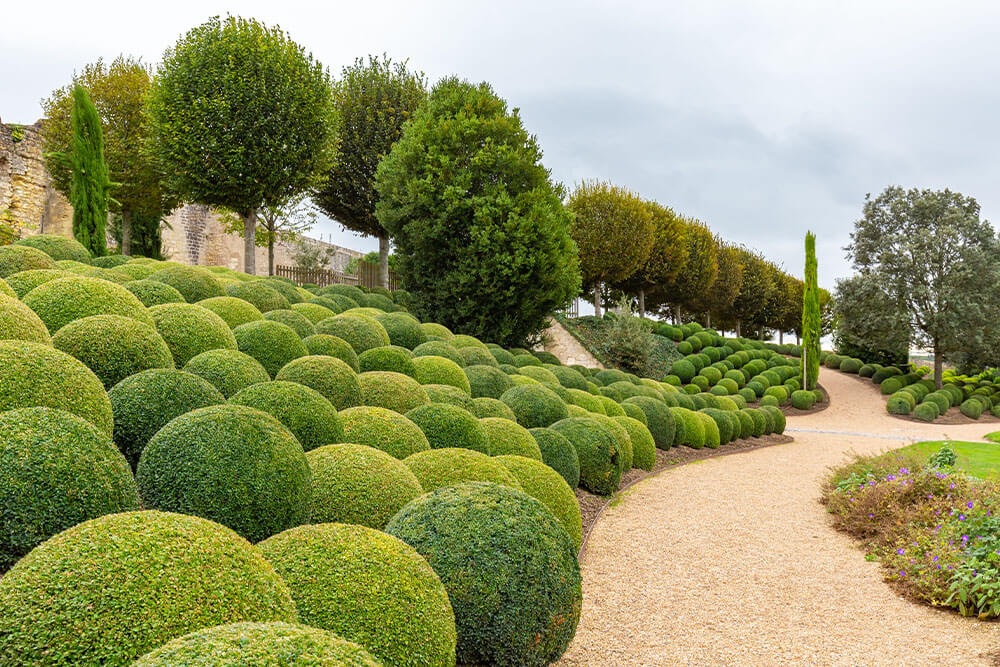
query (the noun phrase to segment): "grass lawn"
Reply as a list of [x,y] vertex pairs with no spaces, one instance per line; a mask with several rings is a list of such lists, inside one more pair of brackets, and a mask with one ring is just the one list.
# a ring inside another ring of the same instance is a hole
[[[949,442],[957,456],[956,468],[963,470],[971,475],[982,478],[995,477],[1000,477],[1000,445],[995,442],[969,442],[953,441],[928,441],[916,443],[895,451],[912,451],[928,457],[940,449],[945,442]],[[1000,439],[1000,432],[997,432],[994,436]]]

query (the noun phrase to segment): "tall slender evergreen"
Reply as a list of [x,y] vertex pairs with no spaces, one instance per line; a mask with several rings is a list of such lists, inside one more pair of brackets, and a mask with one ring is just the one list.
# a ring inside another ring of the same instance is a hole
[[802,327],[803,337],[802,348],[805,383],[804,389],[814,389],[818,380],[820,349],[821,325],[820,302],[817,280],[817,262],[815,248],[815,235],[808,231],[805,238],[805,285],[803,295],[803,316]]
[[71,159],[72,172],[70,199],[73,209],[72,227],[75,238],[96,256],[106,255],[106,240],[105,229],[108,212],[108,192],[111,185],[104,157],[102,128],[99,115],[85,88],[77,84],[73,90],[73,107],[71,120],[73,132]]

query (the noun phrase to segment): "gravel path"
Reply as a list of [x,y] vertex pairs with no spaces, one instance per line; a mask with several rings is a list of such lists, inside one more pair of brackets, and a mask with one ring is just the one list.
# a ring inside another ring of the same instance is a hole
[[880,564],[865,561],[854,540],[833,530],[819,500],[820,482],[828,467],[843,461],[849,452],[870,453],[901,446],[904,441],[950,438],[976,440],[997,427],[984,424],[940,426],[903,421],[887,415],[876,387],[853,377],[822,368],[820,380],[833,397],[829,409],[810,415],[788,418],[788,432],[796,442],[677,467],[637,485],[603,515],[590,538],[583,562],[584,601],[582,619],[574,642],[560,665],[990,665],[986,653],[1000,648],[1000,623],[984,623],[904,600],[883,583]]

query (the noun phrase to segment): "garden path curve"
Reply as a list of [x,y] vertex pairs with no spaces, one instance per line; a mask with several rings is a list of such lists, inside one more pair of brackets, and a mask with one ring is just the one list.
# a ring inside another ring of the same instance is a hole
[[880,564],[866,561],[855,540],[834,530],[819,500],[820,483],[828,467],[842,462],[849,452],[874,453],[912,441],[948,438],[980,441],[990,424],[938,425],[904,421],[887,415],[877,388],[852,376],[821,368],[820,381],[833,398],[827,410],[788,419],[788,432],[795,442],[697,462],[663,472],[631,488],[620,501],[607,509],[592,531],[582,563],[584,600],[582,619],[574,641],[560,665],[989,665],[988,652],[1000,649],[1000,623],[984,623],[902,599],[883,582]]

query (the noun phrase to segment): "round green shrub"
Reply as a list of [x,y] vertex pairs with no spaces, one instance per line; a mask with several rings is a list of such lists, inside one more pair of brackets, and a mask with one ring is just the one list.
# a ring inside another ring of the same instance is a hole
[[468,411],[460,407],[445,403],[430,403],[416,408],[406,413],[406,417],[421,428],[432,449],[451,448],[462,448],[476,451],[485,454],[489,454],[489,441],[485,430],[478,419]]
[[207,380],[227,398],[252,385],[269,382],[271,378],[262,365],[252,357],[236,350],[218,349],[203,352],[195,356],[185,365],[183,370]]
[[701,422],[703,428],[705,447],[716,449],[721,445],[721,435],[718,427],[718,423],[708,414],[700,411],[694,414]]
[[777,397],[772,395],[765,395],[760,398],[759,405],[762,406],[770,406],[775,407],[781,405]]
[[577,389],[587,391],[587,380],[580,372],[567,366],[554,365],[547,369],[555,376],[561,385],[567,388]]
[[[764,435],[767,425],[767,419],[758,409],[747,408],[740,410],[740,414],[747,415],[752,421],[752,427],[749,434],[750,437],[759,437]],[[743,437],[748,437],[745,433]]]
[[411,359],[412,353],[405,348],[397,346],[387,346],[367,350],[358,357],[361,372],[380,371],[389,371],[406,375],[412,378],[416,378],[416,369]]
[[14,298],[18,298],[18,296],[10,286],[9,286],[4,278],[0,278],[0,296],[5,296]]
[[429,404],[430,400],[427,394],[417,381],[410,376],[388,371],[371,371],[361,373],[357,378],[361,393],[361,404],[386,408],[405,414],[417,407]]
[[320,293],[324,295],[340,295],[348,298],[354,301],[356,306],[361,304],[365,301],[366,297],[365,293],[360,289],[352,285],[339,284],[330,285],[321,289]]
[[652,470],[656,462],[656,449],[653,437],[646,425],[640,421],[628,416],[616,416],[611,418],[627,431],[633,452],[632,467],[639,468],[647,471]]
[[951,406],[950,399],[946,392],[941,391],[939,392],[935,391],[927,394],[921,402],[934,402],[937,406],[940,414],[945,414]]
[[188,303],[196,303],[214,297],[224,296],[226,292],[217,278],[209,271],[201,267],[182,265],[174,265],[159,270],[148,277],[148,279],[170,285],[180,292]]
[[236,327],[232,332],[239,350],[257,360],[265,369],[271,377],[275,377],[280,370],[293,361],[308,356],[308,349],[294,330],[286,324],[265,319],[260,321],[250,322]]
[[220,296],[203,300],[197,304],[212,311],[225,321],[228,326],[232,329],[249,322],[262,320],[262,313],[249,302],[231,296]]
[[608,416],[624,416],[625,412],[621,405],[612,399],[605,396],[597,396],[596,398],[599,400],[604,410],[604,413]]
[[434,336],[441,340],[446,341],[454,339],[455,335],[445,326],[437,323],[425,322],[420,325],[427,336]]
[[235,621],[295,621],[297,613],[285,582],[247,542],[225,527],[193,516],[149,511],[114,514],[92,519],[68,529],[37,546],[0,579],[0,663],[7,665],[126,665],[169,640],[197,629]]
[[[514,387],[514,383],[507,374],[496,367],[487,365],[470,365],[463,369],[470,385],[471,397],[476,398],[485,397],[499,399],[507,391]],[[467,350],[476,348],[463,348]]]
[[639,421],[646,427],[648,424],[648,419],[644,411],[637,405],[633,403],[621,403],[620,405],[626,416],[630,417]]
[[374,317],[384,327],[389,337],[391,344],[413,350],[427,341],[427,335],[421,327],[420,323],[412,316],[406,313],[398,312],[387,312]]
[[[582,603],[581,581],[573,541],[557,518],[541,502],[521,491],[490,483],[471,483],[439,490],[414,500],[395,516],[386,531],[412,545],[441,577],[454,610],[458,637],[457,659],[460,664],[541,665],[552,663],[562,655],[575,634]],[[497,605],[498,594],[502,599],[519,601],[516,605]]]
[[420,384],[441,384],[453,386],[471,395],[471,385],[461,366],[444,357],[430,356],[419,356],[412,359],[416,370],[416,377]]
[[446,403],[458,406],[470,412],[473,412],[473,400],[470,395],[458,388],[450,385],[432,384],[421,385],[432,403]]
[[603,424],[591,417],[571,417],[552,424],[550,428],[567,438],[576,448],[580,465],[580,485],[598,495],[609,495],[617,490],[624,470],[623,454],[613,433]]
[[[388,294],[383,294],[374,290],[370,290],[365,296],[363,305],[369,308],[373,308],[387,312],[393,312],[396,306]],[[378,290],[383,288],[374,288]]]
[[972,419],[979,419],[983,411],[983,403],[973,398],[969,398],[960,405],[960,410],[962,414]]
[[549,428],[538,427],[529,430],[538,445],[542,455],[543,462],[557,472],[567,483],[572,488],[576,488],[580,481],[580,460],[575,446],[562,434]]
[[130,292],[119,285],[101,279],[73,276],[46,282],[36,287],[24,297],[24,303],[36,312],[51,333],[55,333],[64,325],[74,320],[93,315],[112,314],[130,317],[144,323],[151,324],[152,320],[146,307]]
[[341,411],[340,416],[344,433],[342,441],[372,447],[388,453],[398,459],[403,459],[414,453],[430,449],[430,445],[423,431],[409,419],[395,411],[369,406],[360,406]]
[[362,525],[381,530],[396,513],[411,500],[424,492],[420,483],[406,464],[387,453],[372,447],[354,444],[329,444],[310,451],[306,455],[311,471],[312,496],[310,517],[312,523],[341,523]]
[[916,406],[913,411],[913,417],[918,420],[927,422],[931,422],[938,418],[940,415],[936,404],[932,402],[925,402]]
[[498,399],[486,397],[472,399],[472,412],[477,418],[498,417],[511,420],[516,422],[516,416],[512,409]]
[[861,360],[853,358],[844,358],[839,365],[839,370],[845,372],[857,375],[864,364]]
[[473,346],[460,348],[459,352],[465,363],[464,365],[484,365],[498,368],[499,364],[494,357],[491,351],[487,349]]
[[176,418],[154,435],[142,452],[136,476],[144,506],[149,508],[184,512],[222,523],[255,542],[308,520],[311,489],[308,466],[302,447],[291,432],[272,416],[258,410],[240,405],[218,405],[199,409]]
[[530,353],[514,354],[514,365],[520,368],[531,367],[542,367],[542,362]]
[[6,283],[13,292],[13,294],[4,294],[0,290],[0,295],[12,296],[21,299],[32,290],[36,287],[47,282],[57,279],[74,276],[71,272],[59,269],[33,269],[19,272],[6,277]]
[[228,403],[246,406],[266,413],[274,417],[292,433],[307,452],[321,446],[342,442],[343,432],[340,418],[334,406],[317,391],[298,383],[283,381],[265,381],[249,386],[232,396]]
[[[297,357],[286,365],[275,375],[275,380],[297,382],[317,391],[334,405],[338,411],[361,404],[362,394],[358,376],[346,363],[334,357],[319,355]],[[275,323],[271,323],[277,326],[285,326]]]
[[704,447],[705,441],[704,424],[697,416],[696,412],[685,408],[673,407],[670,410],[675,420],[675,445],[685,445],[694,449],[699,449]]
[[901,372],[899,368],[892,366],[887,366],[876,371],[872,376],[872,380],[874,384],[880,385],[885,379],[897,376],[901,374]]
[[87,264],[91,263],[91,253],[80,243],[74,239],[54,234],[38,234],[21,239],[15,242],[14,246],[24,246],[40,250],[56,261],[63,260],[71,260]]
[[[558,382],[558,378],[554,374],[544,367],[524,366],[519,369],[520,374],[531,378],[543,383],[556,386],[562,388],[562,385]],[[587,390],[582,393],[588,393]]]
[[[718,433],[718,441],[714,446],[727,443],[733,440],[733,433],[734,425],[729,421],[729,417],[724,411],[714,408],[706,408],[699,413],[709,417],[715,424],[716,429]],[[712,433],[706,432],[706,446],[713,447],[710,443]]]
[[148,308],[158,305],[169,303],[185,303],[184,298],[176,289],[164,283],[144,279],[129,282],[123,286],[135,296],[144,305]]
[[391,341],[385,328],[377,321],[371,318],[348,314],[341,314],[324,320],[316,325],[316,332],[336,336],[348,342],[358,355],[369,349],[390,345]]
[[488,344],[489,351],[498,364],[516,366],[514,362],[514,355],[510,352],[495,344]]
[[796,409],[803,410],[808,410],[812,408],[815,403],[815,397],[813,392],[805,390],[795,390],[791,396],[791,403]]
[[473,481],[497,483],[520,489],[520,485],[516,478],[499,462],[493,458],[480,452],[458,447],[450,447],[415,453],[403,461],[415,475],[425,492],[430,492],[440,488]]
[[492,417],[479,420],[487,436],[487,452],[490,456],[515,455],[542,461],[542,455],[537,443],[528,430],[514,421],[502,418]]
[[309,355],[331,356],[342,360],[356,372],[360,372],[360,365],[359,358],[350,344],[338,337],[326,334],[315,334],[302,340],[306,345]]
[[288,300],[274,289],[259,281],[251,282],[240,282],[226,285],[225,292],[228,296],[241,299],[253,305],[262,313],[277,309],[290,309],[290,304]]
[[635,405],[641,409],[647,418],[647,427],[652,435],[657,448],[664,449],[669,449],[674,441],[674,433],[675,427],[673,415],[669,408],[663,401],[643,396],[635,396],[625,400],[623,404]]
[[316,329],[307,317],[300,313],[290,309],[274,309],[263,314],[264,319],[284,324],[288,326],[301,338],[305,338],[316,333]]
[[59,268],[54,260],[43,251],[23,245],[0,246],[0,278],[4,278],[20,272],[36,269],[55,269]]
[[628,472],[631,468],[633,463],[633,454],[631,442],[627,430],[621,425],[606,415],[592,415],[591,418],[595,420],[604,428],[614,436],[616,443],[616,449],[620,454],[621,466],[623,474]]
[[905,395],[901,392],[897,392],[888,399],[886,406],[889,414],[904,415],[909,415],[916,406],[911,396]]
[[216,349],[237,349],[237,343],[232,331],[220,317],[211,311],[195,304],[179,303],[169,303],[152,307],[149,310],[157,330],[170,349],[175,365],[182,368],[192,358],[205,351]]
[[531,458],[513,455],[495,456],[518,481],[523,491],[543,503],[562,524],[573,542],[575,549],[579,550],[582,543],[582,520],[579,504],[573,490],[557,472],[547,465]]
[[778,405],[784,404],[788,399],[788,392],[786,388],[782,386],[772,386],[765,390],[765,396],[772,396],[778,401]]
[[514,412],[517,422],[526,428],[547,427],[556,422],[568,417],[566,404],[549,388],[536,384],[515,386],[501,394],[500,400]]
[[881,383],[880,388],[882,394],[887,395],[892,394],[902,389],[904,385],[902,381],[897,377],[891,377],[886,379]]
[[270,665],[279,655],[282,667],[314,667],[318,665],[333,667],[379,667],[379,663],[366,651],[358,645],[340,638],[324,630],[304,626],[278,622],[265,623],[234,623],[198,630],[171,641],[134,662],[132,667],[174,667],[178,665]]
[[414,357],[432,356],[443,357],[451,361],[460,366],[465,366],[465,361],[458,349],[444,341],[431,340],[421,344],[412,349]]
[[308,303],[297,303],[291,305],[291,310],[302,315],[308,319],[310,323],[314,325],[325,319],[332,317],[340,312],[318,303],[306,302]]
[[670,372],[679,378],[682,384],[690,383],[692,379],[696,376],[697,372],[693,364],[689,361],[683,359],[674,363],[671,367]]
[[588,392],[574,389],[567,389],[567,402],[584,408],[589,412],[600,414],[606,414],[603,405],[599,399]]
[[46,345],[51,345],[52,340],[48,330],[44,323],[35,312],[16,298],[0,295],[0,340],[18,340]]
[[116,315],[96,315],[72,321],[60,329],[51,340],[54,347],[76,358],[93,371],[108,389],[130,375],[152,368],[173,368],[174,364],[170,349],[153,326],[130,318]]
[[786,424],[786,419],[781,410],[773,406],[765,406],[759,409],[770,419],[769,429],[771,433],[780,434],[784,432]]
[[80,361],[65,353],[42,344],[14,340],[0,341],[0,410],[10,410],[29,407],[46,407],[64,410],[80,417],[93,424],[106,435],[111,436],[113,423],[111,407],[106,391],[99,378]]
[[302,622],[334,633],[362,646],[384,665],[450,665],[455,663],[456,634],[452,609],[444,586],[426,560],[412,547],[399,539],[365,526],[326,523],[294,528],[262,542],[256,547],[288,584]]
[[90,423],[68,412],[42,407],[14,409],[0,413],[0,505],[4,508],[0,525],[0,574],[6,570],[38,544],[65,529],[95,517],[139,508],[138,490],[127,462],[108,437]]
[[274,276],[255,279],[251,282],[263,285],[268,287],[280,294],[290,304],[294,304],[304,302],[305,298],[296,285],[290,279]]
[[133,281],[144,280],[157,271],[151,266],[130,260],[124,264],[117,267],[119,273],[126,275],[130,275],[133,279]]

